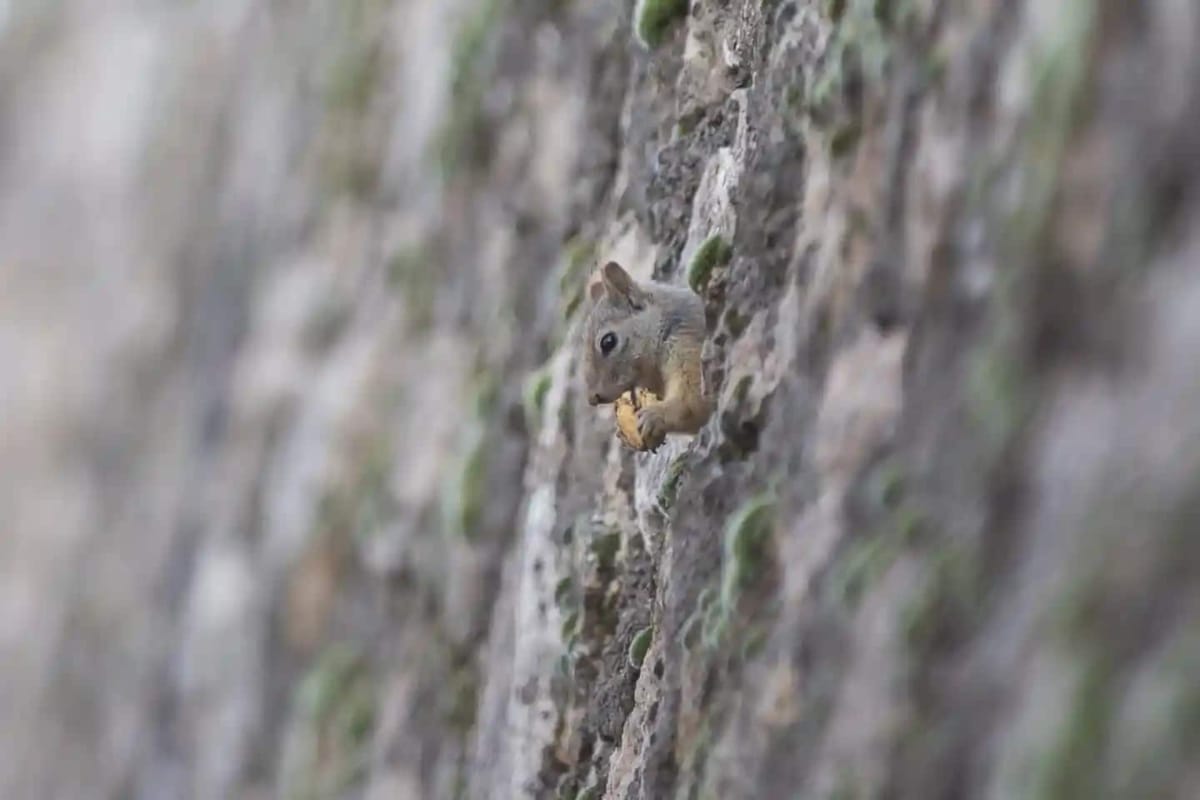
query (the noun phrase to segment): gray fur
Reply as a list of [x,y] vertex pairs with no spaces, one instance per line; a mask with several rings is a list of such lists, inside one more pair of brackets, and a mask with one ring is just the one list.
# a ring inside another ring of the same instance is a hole
[[[584,375],[588,400],[594,404],[614,402],[620,395],[636,387],[641,387],[662,395],[664,382],[663,367],[669,351],[667,344],[672,338],[690,332],[699,337],[703,336],[704,324],[703,306],[698,296],[688,290],[650,282],[637,284],[617,264],[609,262],[602,272],[603,292],[595,291],[584,329]],[[608,332],[617,336],[617,345],[607,356],[601,351],[600,342]]]

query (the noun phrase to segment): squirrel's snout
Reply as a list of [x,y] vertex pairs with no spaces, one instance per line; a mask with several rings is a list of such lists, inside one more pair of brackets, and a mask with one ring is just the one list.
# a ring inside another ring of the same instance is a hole
[[601,404],[602,400],[601,396],[597,393],[591,393],[588,397],[588,401],[591,406],[597,406]]

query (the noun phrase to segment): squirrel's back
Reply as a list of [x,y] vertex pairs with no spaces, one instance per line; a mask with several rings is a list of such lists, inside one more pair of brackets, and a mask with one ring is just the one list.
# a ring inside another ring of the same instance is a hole
[[658,337],[661,349],[660,358],[665,363],[678,349],[690,354],[694,350],[697,360],[706,332],[704,307],[701,298],[690,289],[648,281],[644,286],[654,299],[654,305],[658,307],[660,315]]

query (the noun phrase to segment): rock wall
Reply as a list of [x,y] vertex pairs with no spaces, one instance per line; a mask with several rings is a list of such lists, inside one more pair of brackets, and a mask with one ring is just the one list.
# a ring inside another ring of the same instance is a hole
[[[1200,358],[1200,10],[1188,0],[638,0],[443,0],[173,4],[15,1],[0,18],[0,790],[2,798],[959,798],[1186,798],[1200,785]],[[707,302],[705,376],[718,408],[697,437],[672,437],[657,454],[632,454],[614,441],[611,414],[588,407],[579,388],[577,336],[587,273],[609,258],[641,277],[694,286]]]

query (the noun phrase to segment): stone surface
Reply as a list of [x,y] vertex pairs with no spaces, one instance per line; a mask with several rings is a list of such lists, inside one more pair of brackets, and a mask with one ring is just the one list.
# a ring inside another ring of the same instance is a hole
[[[722,798],[804,797],[1185,798],[1199,785],[1200,363],[1200,13],[1191,1],[694,0],[653,51],[634,39],[631,2],[452,0],[164,4],[0,3],[0,700],[0,798]],[[613,434],[629,411],[590,408],[579,386],[579,304],[595,266],[614,258],[637,276],[686,285],[695,256],[714,235],[730,246],[702,283],[708,321],[703,378],[719,404],[701,432],[637,453]]]

